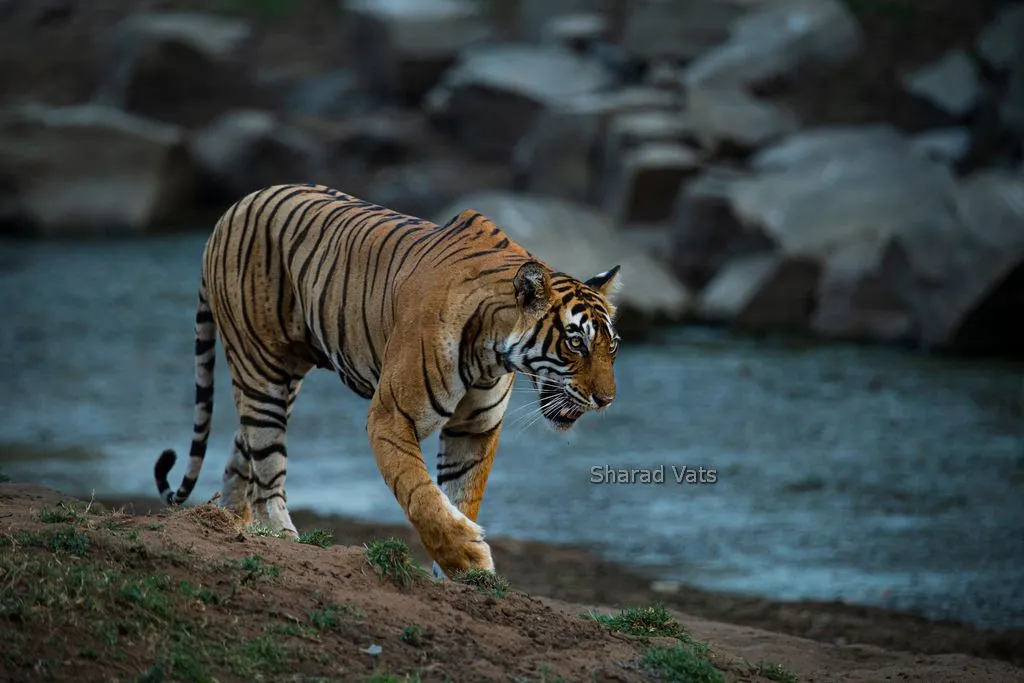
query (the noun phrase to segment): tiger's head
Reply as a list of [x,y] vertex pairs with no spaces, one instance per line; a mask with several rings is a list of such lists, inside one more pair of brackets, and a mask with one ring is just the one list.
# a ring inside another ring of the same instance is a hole
[[620,339],[614,327],[615,309],[613,298],[620,284],[618,265],[583,282],[563,273],[553,272],[539,262],[532,260],[520,267],[512,280],[523,326],[507,339],[503,355],[506,367],[528,376],[539,395],[541,413],[556,430],[567,431],[585,413],[607,408],[616,398],[616,385],[613,367]]

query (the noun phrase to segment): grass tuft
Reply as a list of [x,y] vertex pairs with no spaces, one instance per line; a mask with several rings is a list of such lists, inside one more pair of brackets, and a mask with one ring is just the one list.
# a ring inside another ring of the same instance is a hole
[[72,505],[66,502],[61,502],[52,508],[44,508],[37,513],[37,517],[40,522],[47,524],[81,524],[87,521],[86,517],[82,514]]
[[317,546],[323,548],[330,547],[333,543],[333,536],[332,532],[326,529],[314,529],[299,535],[298,539],[299,543]]
[[385,672],[376,671],[365,679],[366,683],[421,683],[421,677],[419,673],[413,674],[408,674],[404,676],[399,676]]
[[677,646],[651,648],[645,652],[643,662],[650,671],[661,680],[682,683],[725,683],[725,677],[706,657],[706,653],[699,650],[688,644],[683,643]]
[[489,570],[479,569],[474,568],[461,573],[453,577],[453,581],[477,587],[482,592],[498,597],[504,597],[511,589],[511,585],[507,579]]
[[249,573],[246,579],[269,578],[275,578],[280,576],[283,570],[279,567],[271,565],[265,564],[263,558],[258,555],[248,555],[238,562],[238,567]]
[[253,536],[262,537],[268,537],[279,538],[282,533],[273,531],[269,526],[259,521],[254,521],[245,527],[245,531]]
[[400,587],[406,587],[412,584],[415,579],[424,577],[428,574],[423,568],[413,561],[409,547],[404,541],[393,537],[382,540],[374,540],[365,546],[365,557],[367,562],[374,570],[381,580],[388,580]]
[[637,607],[624,609],[615,615],[606,615],[596,612],[592,612],[585,616],[594,620],[610,631],[620,632],[639,637],[671,637],[689,640],[689,636],[682,627],[671,615],[664,606],[658,604],[648,607]]
[[765,661],[761,661],[756,664],[748,664],[751,673],[778,683],[798,683],[798,677],[794,674],[786,669],[780,664]]
[[419,625],[413,624],[403,628],[400,634],[401,640],[415,646],[423,645],[423,630]]

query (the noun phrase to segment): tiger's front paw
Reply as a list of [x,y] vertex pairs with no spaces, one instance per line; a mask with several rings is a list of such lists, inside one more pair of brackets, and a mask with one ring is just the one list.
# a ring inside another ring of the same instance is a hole
[[436,567],[446,576],[454,576],[471,569],[482,569],[494,571],[494,565],[489,545],[484,540],[483,528],[463,516],[456,521],[451,532],[446,535],[444,544],[431,553],[434,557]]

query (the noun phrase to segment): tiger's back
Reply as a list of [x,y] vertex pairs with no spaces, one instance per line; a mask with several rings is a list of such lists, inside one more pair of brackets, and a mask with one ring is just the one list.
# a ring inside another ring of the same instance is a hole
[[291,359],[288,365],[278,368],[276,375],[304,374],[311,366],[337,370],[345,384],[362,397],[370,398],[380,377],[381,357],[395,324],[399,305],[424,305],[422,290],[400,302],[401,290],[415,273],[424,282],[437,274],[478,288],[481,270],[493,275],[523,263],[529,255],[500,232],[471,229],[475,212],[466,212],[445,226],[402,214],[320,185],[280,185],[252,193],[233,205],[217,224],[204,253],[204,278],[210,305],[227,349],[255,343],[270,366]]

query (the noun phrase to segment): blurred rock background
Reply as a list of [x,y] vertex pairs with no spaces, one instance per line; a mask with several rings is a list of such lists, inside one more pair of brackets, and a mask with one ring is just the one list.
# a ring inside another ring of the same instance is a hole
[[660,322],[700,321],[751,331],[790,331],[830,339],[877,341],[967,352],[1022,354],[1024,305],[1024,3],[979,0],[280,0],[0,0],[0,232],[46,238],[148,234],[209,224],[234,200],[263,184],[319,181],[400,211],[443,222],[463,208],[478,208],[551,263],[582,276],[621,261],[627,276],[624,324],[634,337]]

